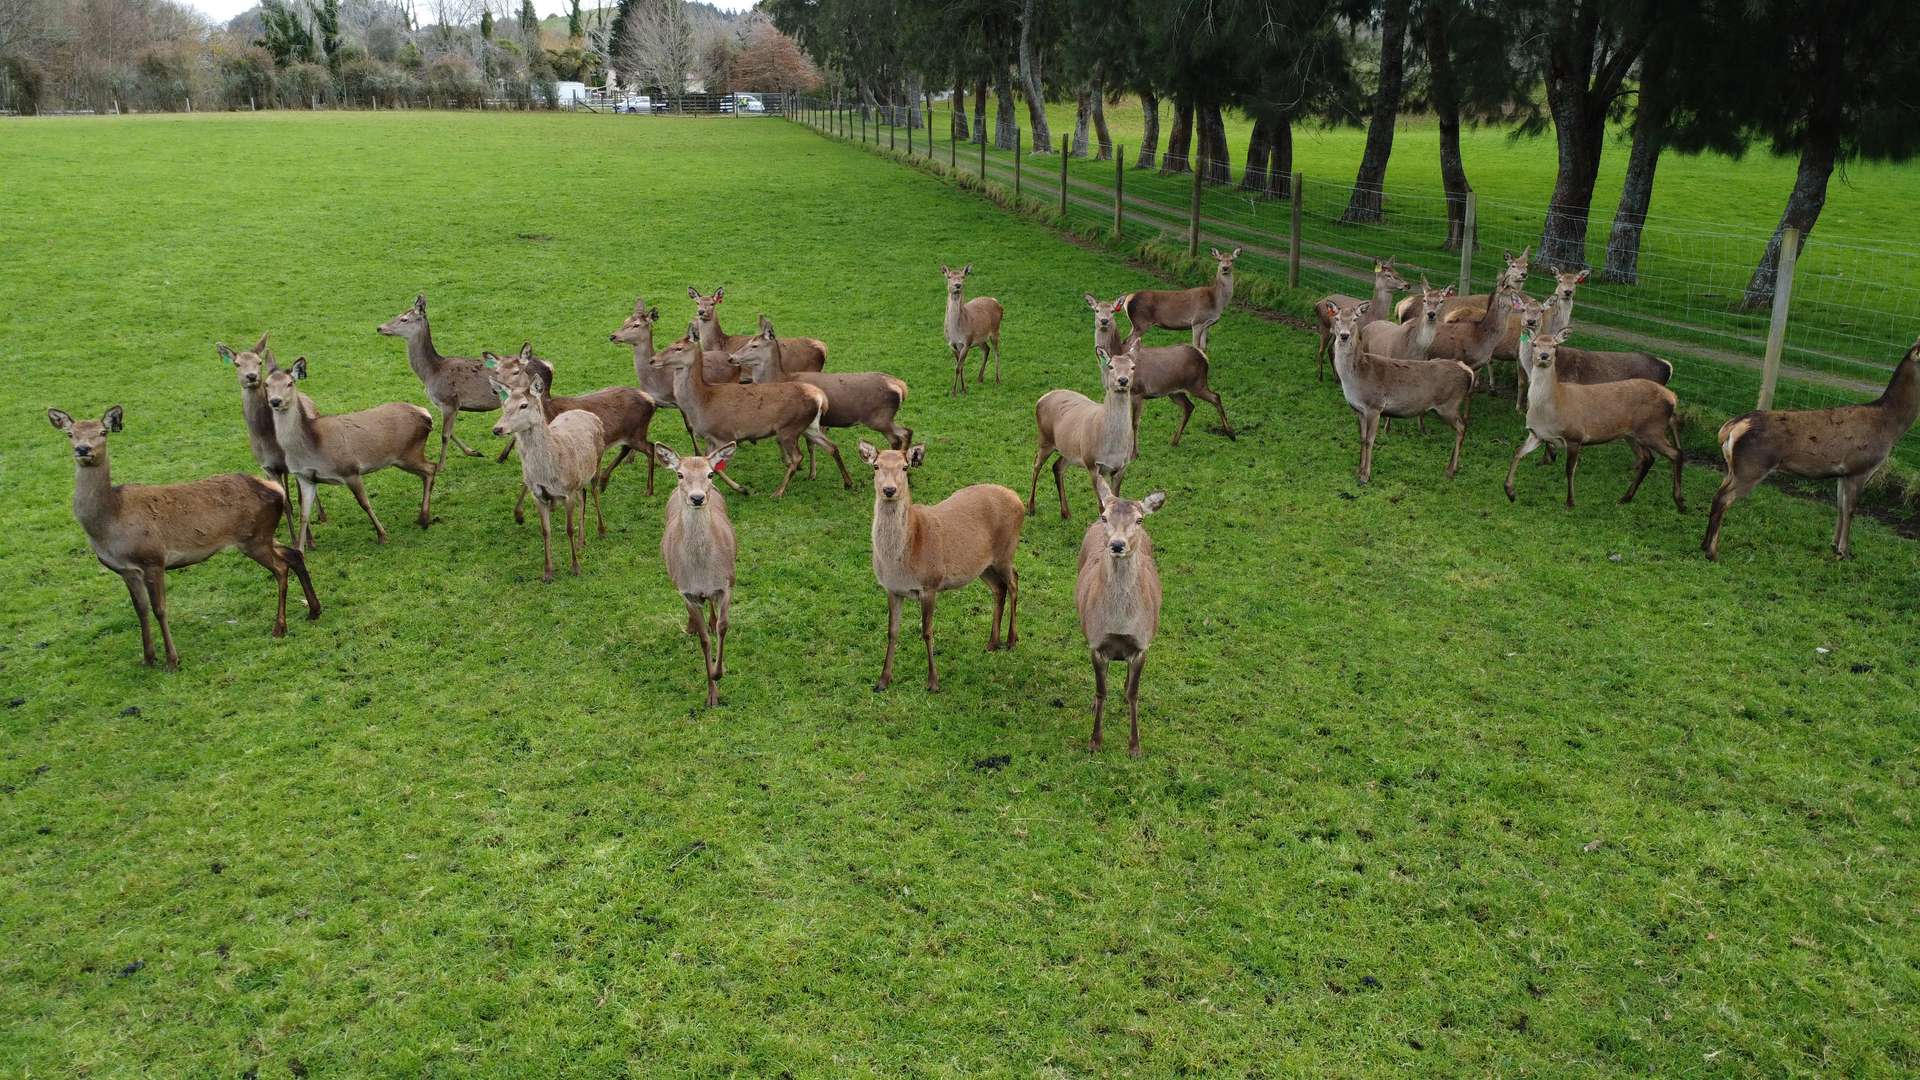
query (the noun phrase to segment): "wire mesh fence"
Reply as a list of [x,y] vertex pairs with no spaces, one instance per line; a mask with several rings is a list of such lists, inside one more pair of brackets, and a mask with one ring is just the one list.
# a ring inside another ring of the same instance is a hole
[[[1577,289],[1571,327],[1581,347],[1650,352],[1674,364],[1673,387],[1683,403],[1729,417],[1755,408],[1760,399],[1771,319],[1771,305],[1746,303],[1749,281],[1770,237],[1769,230],[1662,217],[1638,223],[1639,247],[1630,281],[1603,281],[1615,230],[1607,216],[1594,214],[1583,237],[1544,236],[1561,250],[1584,251],[1592,276]],[[1351,216],[1352,182],[1297,174],[1201,185],[1197,233],[1203,246],[1231,243],[1243,247],[1242,265],[1276,282],[1288,280],[1290,245],[1298,243],[1298,285],[1316,292],[1368,295],[1374,260],[1392,257],[1408,280],[1460,283],[1463,261],[1444,192],[1388,188],[1377,193],[1379,213]],[[1002,148],[992,125],[975,124],[957,138],[946,102],[862,109],[857,103],[800,98],[790,114],[824,133],[930,158],[1008,191],[1052,204],[1073,224],[1106,224],[1128,242],[1168,240],[1185,247],[1195,231],[1193,173],[1137,168],[1126,147],[1115,147],[1114,159],[1062,156],[1060,142],[1039,153],[1016,124],[1010,148]],[[1793,272],[1772,404],[1777,408],[1818,408],[1874,400],[1920,331],[1920,248],[1815,235],[1806,238]],[[1548,208],[1476,193],[1466,263],[1469,290],[1489,291],[1507,252],[1535,251],[1529,291],[1544,296],[1554,281],[1539,256]],[[1909,434],[1895,450],[1896,461],[1920,470],[1920,435]],[[1290,190],[1297,181],[1300,196],[1296,214]]]

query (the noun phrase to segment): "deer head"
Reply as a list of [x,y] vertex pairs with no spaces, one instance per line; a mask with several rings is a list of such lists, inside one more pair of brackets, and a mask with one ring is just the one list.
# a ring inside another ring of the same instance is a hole
[[47,409],[47,415],[52,426],[67,436],[73,454],[79,467],[88,468],[104,464],[107,459],[107,434],[122,431],[123,409],[117,405],[108,409],[98,421],[76,420],[67,413],[58,409]]
[[874,486],[876,497],[881,502],[891,503],[910,498],[909,470],[919,467],[924,461],[926,450],[924,444],[912,446],[907,451],[881,450],[863,440],[857,445],[861,459],[874,468]]
[[273,368],[268,372],[265,383],[267,403],[275,412],[281,412],[293,407],[300,396],[293,387],[296,380],[303,380],[308,377],[307,359],[303,356],[296,359],[288,369]]
[[946,264],[942,264],[941,271],[947,282],[947,291],[950,298],[958,298],[963,294],[964,281],[971,273],[971,264],[968,263],[958,270],[951,269]]
[[652,450],[656,457],[667,469],[675,471],[677,478],[676,491],[683,495],[687,506],[696,510],[704,508],[714,500],[715,480],[737,448],[737,442],[729,442],[709,448],[705,456],[693,455],[682,457],[664,443],[655,443]]
[[1101,513],[1091,530],[1103,538],[1102,546],[1109,556],[1118,559],[1128,558],[1146,546],[1147,537],[1142,526],[1143,519],[1162,507],[1166,499],[1165,491],[1154,491],[1138,501],[1115,498],[1107,487],[1103,477],[1095,481],[1101,497]]
[[1517,291],[1524,287],[1529,270],[1530,245],[1516,257],[1509,249],[1503,252],[1505,267],[1502,274],[1502,280],[1509,289]]
[[1556,285],[1554,293],[1555,298],[1565,304],[1571,304],[1577,287],[1588,279],[1589,271],[1585,268],[1575,271],[1562,271],[1556,273]]
[[1454,294],[1456,288],[1451,284],[1439,290],[1431,288],[1424,274],[1421,280],[1421,294],[1420,301],[1423,321],[1429,326],[1437,329],[1444,301]]
[[1124,394],[1129,392],[1133,384],[1136,368],[1136,354],[1134,350],[1138,345],[1139,339],[1137,335],[1129,341],[1126,349],[1117,355],[1104,348],[1095,348],[1102,372],[1103,389],[1116,393]]
[[491,386],[501,402],[502,418],[492,429],[495,436],[515,434],[531,429],[534,425],[547,423],[543,402],[548,390],[546,378],[541,372],[531,371],[521,386],[511,387],[496,379],[490,379]]
[[1537,335],[1544,320],[1547,305],[1541,301],[1530,298],[1523,293],[1515,292],[1510,299],[1510,303],[1520,322],[1520,332],[1524,335]]
[[1570,336],[1570,330],[1563,330],[1556,333],[1548,333],[1537,335],[1532,341],[1533,353],[1532,365],[1533,371],[1530,375],[1530,379],[1549,374],[1553,371],[1559,346]]
[[1231,280],[1235,260],[1240,256],[1242,248],[1236,247],[1226,254],[1215,248],[1210,248],[1210,254],[1216,263],[1218,279]]
[[493,379],[511,389],[526,385],[535,370],[544,369],[545,380],[550,386],[551,378],[551,366],[534,359],[531,343],[526,342],[519,353],[503,358],[491,352],[483,351],[482,357],[486,367],[494,373]]
[[1377,285],[1383,284],[1391,291],[1397,291],[1409,288],[1409,283],[1404,279],[1393,265],[1394,260],[1390,258],[1383,262],[1375,261],[1373,270]]
[[1360,326],[1367,304],[1353,304],[1334,307],[1330,323],[1332,337],[1337,345],[1346,345],[1351,343]]
[[694,286],[688,286],[689,297],[696,303],[696,316],[699,323],[704,324],[712,323],[715,318],[715,309],[724,299],[724,286],[720,287],[710,296],[703,296]]
[[744,369],[757,370],[776,362],[778,357],[778,343],[771,320],[762,314],[759,320],[759,331],[739,350],[729,356],[729,363]]
[[610,335],[610,340],[614,343],[626,345],[637,345],[650,338],[652,328],[660,316],[657,308],[649,308],[643,298],[637,298],[633,312],[616,331]]
[[1115,314],[1122,306],[1121,301],[1125,299],[1124,294],[1110,303],[1104,302],[1090,293],[1084,293],[1082,298],[1095,315],[1095,326],[1097,334],[1104,337],[1115,330],[1116,323]]
[[703,350],[698,338],[698,323],[689,324],[686,336],[675,341],[665,349],[655,352],[648,364],[653,368],[674,369],[689,368],[701,361]]
[[274,366],[273,356],[267,344],[269,335],[264,333],[251,349],[236,351],[222,343],[216,343],[216,352],[224,360],[234,367],[241,387],[247,390],[258,388],[264,380],[266,370]]
[[427,327],[426,301],[423,294],[418,294],[412,306],[379,326],[376,332],[382,335],[409,338],[414,337]]

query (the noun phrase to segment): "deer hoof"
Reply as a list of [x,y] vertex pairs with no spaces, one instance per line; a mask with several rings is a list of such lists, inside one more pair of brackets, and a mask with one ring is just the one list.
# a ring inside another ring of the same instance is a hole
[[1137,742],[1130,744],[1128,751],[1130,756],[1137,759],[1143,756],[1143,752],[1141,746]]
[[890,686],[891,680],[883,677],[875,683],[872,688],[873,692],[878,693],[885,692]]

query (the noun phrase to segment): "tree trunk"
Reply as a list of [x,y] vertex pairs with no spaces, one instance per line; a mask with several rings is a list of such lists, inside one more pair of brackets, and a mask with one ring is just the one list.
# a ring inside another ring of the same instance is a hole
[[1193,133],[1194,107],[1191,102],[1177,102],[1173,114],[1173,125],[1170,132],[1160,171],[1165,175],[1189,172],[1189,156]]
[[1604,134],[1604,112],[1587,110],[1581,103],[1549,90],[1550,108],[1554,115],[1558,148],[1557,174],[1538,248],[1541,264],[1553,270],[1566,270],[1587,266],[1585,251],[1590,208],[1602,150]]
[[1837,159],[1837,130],[1815,120],[1816,125],[1803,149],[1795,182],[1782,217],[1751,278],[1743,299],[1743,306],[1749,309],[1763,309],[1772,304],[1779,254],[1785,228],[1792,227],[1799,230],[1801,247],[1816,224],[1825,201],[1828,184]]
[[1008,72],[1003,68],[999,68],[995,75],[996,113],[995,149],[1012,150],[1018,138],[1017,120],[1015,114],[1016,106],[1011,87]]
[[1092,115],[1097,147],[1098,159],[1102,161],[1111,160],[1113,156],[1113,144],[1104,113],[1104,87],[1102,82],[1096,81],[1092,90]]
[[1200,109],[1198,115],[1200,140],[1202,155],[1203,176],[1206,182],[1223,185],[1232,184],[1230,150],[1227,144],[1223,118],[1219,104],[1208,104]]
[[1458,252],[1465,240],[1465,217],[1467,198],[1471,187],[1465,172],[1460,142],[1460,123],[1457,88],[1446,27],[1446,11],[1441,4],[1428,4],[1424,20],[1425,46],[1429,62],[1430,94],[1439,132],[1439,157],[1447,217],[1447,232],[1444,249]]
[[1403,86],[1405,50],[1404,37],[1408,12],[1408,0],[1390,0],[1384,7],[1382,19],[1381,60],[1378,86],[1362,160],[1357,173],[1349,205],[1343,217],[1347,222],[1375,222],[1381,219],[1382,191],[1389,161]]
[[[974,99],[975,107],[973,125],[973,141],[983,145],[986,141],[987,101],[988,80],[981,78],[975,82]],[[964,128],[959,135],[963,140],[966,136]]]
[[1046,114],[1043,82],[1035,37],[1035,28],[1037,0],[1023,0],[1018,53],[1019,76],[1027,105],[1033,154],[1052,153],[1050,125]]
[[963,84],[957,80],[954,86],[952,111],[950,117],[950,135],[955,142],[966,139],[969,130],[966,112],[965,90]]
[[1071,144],[1071,156],[1086,158],[1089,144],[1089,131],[1092,111],[1091,94],[1088,89],[1081,89],[1077,95],[1075,124]]
[[921,111],[921,102],[923,82],[921,75],[915,72],[908,75],[905,90],[907,101],[906,125],[910,130],[923,127],[923,118]]
[[1271,137],[1269,163],[1269,174],[1272,186],[1269,190],[1283,198],[1291,198],[1291,179],[1293,171],[1293,143],[1290,117],[1282,117],[1274,121]]
[[1265,116],[1256,117],[1250,138],[1246,161],[1240,186],[1242,190],[1254,191],[1264,193],[1270,190],[1270,179],[1268,168],[1272,138],[1272,124]]
[[1149,91],[1140,95],[1143,112],[1143,134],[1135,167],[1139,169],[1153,169],[1158,152],[1159,132],[1158,98]]
[[1664,129],[1659,122],[1648,116],[1646,90],[1643,84],[1639,120],[1635,127],[1621,195],[1609,236],[1605,264],[1600,276],[1601,281],[1632,284],[1637,282],[1637,267],[1643,230],[1654,184],[1656,167],[1664,145]]

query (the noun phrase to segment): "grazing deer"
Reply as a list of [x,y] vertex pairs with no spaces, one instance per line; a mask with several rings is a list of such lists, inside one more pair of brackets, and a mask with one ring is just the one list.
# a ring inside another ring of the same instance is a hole
[[[564,396],[543,395],[540,399],[549,421],[564,412],[582,410],[593,413],[602,423],[605,447],[620,446],[620,453],[595,478],[596,491],[605,492],[613,472],[631,455],[638,453],[648,461],[647,495],[653,495],[654,456],[647,435],[656,409],[654,401],[645,391],[634,387],[616,386],[584,395]],[[525,343],[520,354],[503,358],[489,352],[482,355],[498,381],[510,389],[522,388],[536,375],[550,388],[554,374],[551,364],[534,357],[530,343]],[[524,522],[522,507],[528,489],[524,486],[515,506],[515,523]],[[515,444],[515,438],[509,437],[501,461]]]
[[468,446],[452,432],[460,411],[491,412],[500,406],[490,387],[490,378],[481,361],[471,358],[443,356],[435,349],[430,332],[424,294],[419,294],[410,308],[377,327],[377,334],[402,338],[406,344],[409,366],[421,380],[431,402],[440,411],[441,445],[437,466],[444,467],[449,439],[467,456],[481,456],[480,452]]
[[[1442,322],[1475,321],[1491,306],[1501,286],[1514,293],[1523,292],[1528,277],[1530,261],[1530,247],[1516,257],[1509,249],[1503,252],[1504,267],[1496,282],[1495,294],[1473,294],[1451,298],[1442,306]],[[1401,322],[1410,314],[1415,297],[1407,297],[1395,306],[1393,319]]]
[[[1362,325],[1375,321],[1396,318],[1392,293],[1409,288],[1409,284],[1393,266],[1392,258],[1383,262],[1376,260],[1373,267],[1373,293],[1363,314]],[[1344,294],[1331,294],[1316,302],[1314,309],[1318,324],[1319,344],[1317,355],[1317,379],[1323,382],[1327,362],[1330,356],[1332,333],[1332,315],[1337,308],[1363,302],[1358,298]]]
[[1417,306],[1406,320],[1399,322],[1380,320],[1361,324],[1358,346],[1360,352],[1384,359],[1426,360],[1429,356],[1431,346],[1440,325],[1440,312],[1444,301],[1455,292],[1452,284],[1438,290],[1431,288],[1423,275]]
[[1137,444],[1140,414],[1146,399],[1169,397],[1183,412],[1170,445],[1178,446],[1194,408],[1190,394],[1211,403],[1218,413],[1222,430],[1230,439],[1235,437],[1219,395],[1208,386],[1209,363],[1206,354],[1195,346],[1185,344],[1153,347],[1143,346],[1137,329],[1124,341],[1118,333],[1116,316],[1121,303],[1119,299],[1110,304],[1104,303],[1090,293],[1082,297],[1095,314],[1095,349],[1105,348],[1110,354],[1130,353],[1135,361],[1135,376],[1133,384],[1132,425]]
[[[583,409],[564,411],[548,421],[546,374],[535,370],[515,389],[496,380],[491,385],[502,405],[502,416],[492,429],[496,436],[515,435],[520,447],[523,482],[534,498],[541,522],[544,563],[543,582],[550,583],[554,578],[551,550],[551,511],[556,503],[563,505],[573,575],[578,575],[585,538],[584,516],[587,496],[591,491],[601,534],[606,532],[595,479],[607,437],[598,415]],[[580,527],[576,535],[576,506]]]
[[711,448],[706,456],[681,457],[664,444],[655,444],[654,453],[678,475],[677,485],[667,504],[660,550],[673,585],[687,606],[688,620],[686,632],[699,638],[707,684],[707,706],[718,705],[717,681],[725,675],[725,642],[728,629],[731,592],[735,582],[736,541],[723,495],[713,484],[737,446],[729,441]]
[[274,419],[276,437],[285,455],[288,471],[300,481],[301,501],[298,549],[312,547],[310,515],[319,484],[342,484],[351,491],[376,530],[377,542],[385,545],[389,535],[372,508],[364,489],[363,476],[393,466],[420,477],[424,486],[417,522],[422,529],[431,525],[431,497],[438,465],[426,459],[424,448],[433,426],[429,412],[409,403],[390,403],[355,412],[335,415],[310,415],[293,383],[307,378],[307,360],[300,356],[289,370],[274,369],[266,379],[266,397]]
[[[754,335],[728,335],[720,326],[716,308],[724,300],[724,287],[717,288],[711,296],[703,296],[694,286],[689,286],[688,293],[695,303],[701,345],[705,350],[730,356],[746,345]],[[823,371],[827,361],[827,345],[815,338],[788,338],[782,340],[782,360],[785,372],[790,375]],[[723,378],[738,381],[740,373],[729,370]]]
[[[264,383],[267,370],[277,366],[267,344],[268,335],[263,333],[252,349],[236,351],[222,343],[216,343],[217,354],[235,368],[240,388],[243,410],[251,450],[260,467],[282,489],[284,500],[283,508],[291,542],[297,542],[292,501],[292,486],[285,464],[285,459],[274,432],[272,413],[266,402]],[[326,509],[316,501],[316,517],[321,524],[327,521]],[[301,395],[302,406],[311,414],[313,410],[312,402]]]
[[977,346],[983,355],[976,381],[983,385],[988,360],[992,358],[996,384],[1000,381],[1000,330],[1004,309],[993,297],[964,298],[964,281],[971,273],[971,262],[956,271],[942,263],[941,271],[946,280],[945,336],[954,360],[956,377],[949,396],[964,395],[967,391],[965,374],[966,356]]
[[[897,422],[897,413],[908,395],[907,383],[891,375],[878,372],[788,374],[782,360],[785,345],[775,335],[772,322],[763,315],[760,319],[760,332],[730,358],[732,363],[746,371],[752,383],[800,382],[824,391],[829,403],[821,418],[822,428],[846,428],[861,424],[886,437],[892,449],[905,449],[911,442],[912,430]],[[815,477],[811,442],[808,446],[808,478]]]
[[1360,483],[1370,483],[1373,451],[1381,417],[1418,417],[1431,410],[1454,428],[1456,439],[1444,474],[1449,480],[1457,473],[1475,377],[1468,365],[1450,360],[1428,361],[1381,357],[1364,352],[1357,345],[1363,306],[1358,304],[1336,310],[1333,324],[1334,367],[1344,395],[1357,417],[1361,444],[1360,463],[1357,476]]
[[925,445],[883,452],[863,440],[859,444],[860,458],[874,468],[875,503],[872,530],[872,563],[878,583],[888,595],[889,613],[885,662],[874,691],[885,691],[891,684],[903,599],[912,596],[920,600],[930,693],[939,691],[933,641],[933,618],[938,595],[982,578],[995,595],[995,609],[987,645],[988,652],[1001,648],[1000,625],[1003,608],[1006,616],[1006,649],[1016,645],[1018,578],[1013,562],[1025,511],[1016,493],[1002,485],[978,484],[960,489],[936,505],[913,505],[908,472],[924,463]]
[[[676,371],[675,396],[697,439],[742,443],[771,437],[778,443],[787,470],[773,497],[782,496],[803,459],[798,444],[802,438],[828,450],[842,473],[844,486],[851,490],[852,481],[836,445],[821,431],[821,419],[828,407],[828,397],[817,387],[801,383],[740,384],[730,381],[715,383],[707,381],[704,363],[696,362],[706,354],[699,342],[697,327],[690,325],[687,336],[654,355],[651,364]],[[722,471],[721,476],[737,490],[743,490]]]
[[1103,384],[1103,400],[1096,403],[1077,391],[1062,389],[1051,390],[1036,402],[1037,449],[1026,512],[1034,513],[1040,469],[1057,454],[1053,464],[1062,520],[1071,517],[1064,488],[1064,469],[1070,462],[1088,470],[1099,499],[1098,481],[1106,477],[1117,494],[1129,463],[1137,456],[1133,427],[1133,403],[1134,357],[1127,352],[1116,356],[1104,348],[1096,350]]
[[1222,254],[1217,248],[1209,248],[1216,263],[1216,276],[1208,286],[1179,290],[1142,290],[1126,295],[1122,305],[1135,332],[1143,332],[1150,327],[1191,330],[1193,346],[1207,352],[1210,328],[1219,321],[1231,301],[1234,285],[1233,266],[1242,249],[1236,246],[1231,252]]
[[1142,525],[1143,519],[1161,508],[1167,496],[1158,490],[1138,501],[1122,500],[1103,490],[1100,515],[1083,536],[1074,598],[1081,625],[1089,646],[1095,682],[1090,752],[1103,748],[1103,714],[1107,691],[1107,672],[1110,661],[1125,661],[1128,669],[1124,690],[1130,719],[1129,753],[1137,758],[1141,753],[1138,712],[1139,683],[1148,650],[1158,629],[1162,592],[1151,540]]
[[1575,506],[1574,480],[1582,447],[1625,439],[1632,445],[1637,462],[1634,478],[1618,502],[1629,503],[1652,466],[1655,452],[1671,460],[1673,468],[1673,499],[1677,510],[1685,511],[1682,483],[1683,460],[1676,432],[1677,398],[1669,388],[1643,378],[1592,385],[1571,384],[1560,378],[1556,370],[1556,352],[1567,331],[1538,334],[1532,342],[1532,366],[1526,436],[1511,461],[1504,488],[1510,501],[1515,499],[1514,479],[1521,459],[1543,444],[1558,445],[1566,454],[1567,507]]
[[158,620],[168,670],[177,669],[179,660],[166,608],[165,571],[194,565],[233,547],[271,571],[277,583],[278,599],[272,637],[285,636],[288,569],[298,577],[306,598],[309,620],[318,619],[321,609],[301,552],[277,543],[279,521],[285,508],[285,490],[252,475],[233,473],[172,485],[113,485],[107,445],[109,433],[123,430],[123,409],[116,404],[98,421],[79,421],[58,408],[46,411],[52,426],[66,435],[77,465],[72,509],[100,563],[123,578],[139,620],[145,665],[157,664],[148,613]]
[[1725,511],[1776,469],[1807,478],[1837,478],[1838,515],[1832,545],[1837,558],[1850,559],[1850,525],[1862,489],[1920,415],[1920,341],[1916,341],[1897,365],[1883,394],[1873,402],[1815,410],[1758,410],[1734,418],[1720,428],[1717,438],[1728,468],[1714,498],[1702,548],[1709,559],[1717,559],[1720,531]]

